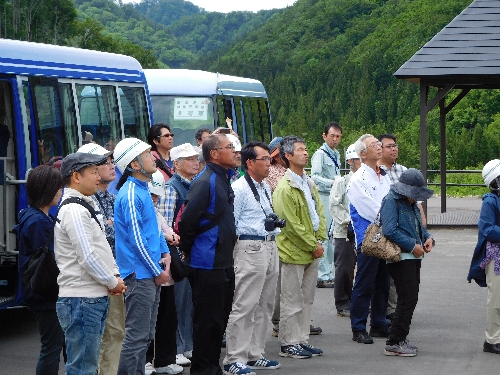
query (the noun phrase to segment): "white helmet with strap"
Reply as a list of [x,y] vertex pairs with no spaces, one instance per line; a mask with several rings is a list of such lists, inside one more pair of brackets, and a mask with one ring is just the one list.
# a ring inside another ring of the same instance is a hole
[[[151,178],[151,175],[147,173],[144,169],[143,163],[140,157],[141,153],[151,148],[150,145],[136,138],[125,138],[118,143],[115,148],[113,153],[115,165],[116,165],[122,174],[127,170],[131,172],[138,172],[143,174],[149,178]],[[141,171],[137,171],[132,169],[128,167],[131,162],[136,158],[141,166]]]
[[160,198],[164,198],[165,194],[165,182],[164,177],[161,171],[157,170],[157,171],[153,173],[151,179],[148,183],[148,188],[149,186],[150,193],[154,194],[160,197]]
[[355,150],[355,146],[356,145],[352,144],[347,148],[345,156],[345,160],[355,159],[359,159],[359,157]]
[[103,147],[95,143],[88,143],[79,148],[77,151],[78,152],[86,153],[91,154],[100,155],[104,156],[104,155],[108,156],[112,154],[112,152],[107,150]]
[[500,186],[499,186],[495,189],[491,188],[490,184],[500,176],[500,160],[498,159],[494,159],[490,161],[484,166],[484,167],[482,171],[482,176],[486,186],[490,188],[490,190],[499,190]]

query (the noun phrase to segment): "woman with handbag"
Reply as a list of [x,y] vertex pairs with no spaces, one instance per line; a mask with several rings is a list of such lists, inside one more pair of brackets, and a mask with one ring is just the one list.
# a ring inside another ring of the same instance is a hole
[[487,301],[487,317],[485,333],[485,340],[483,346],[483,351],[496,354],[500,354],[500,245],[500,159],[495,159],[488,162],[484,167],[482,173],[483,179],[490,192],[484,195],[478,224],[478,241],[474,251],[469,273],[467,278],[470,283],[473,278],[480,287],[487,287],[488,292]]
[[[49,213],[49,209],[58,204],[62,194],[63,181],[60,171],[48,165],[42,165],[33,169],[28,176],[27,183],[28,207],[19,213],[19,224],[13,229],[17,233],[19,254],[18,259],[18,266],[20,281],[27,268],[30,258],[39,248],[44,246],[48,243],[51,251],[53,251],[53,240],[47,241],[52,232],[54,218]],[[36,370],[36,375],[57,375],[59,368],[60,354],[64,344],[64,336],[56,312],[56,303],[51,301],[32,292],[30,288],[21,281],[20,282],[23,300],[34,314],[36,318],[41,340],[41,348]]]
[[417,347],[409,343],[407,339],[413,313],[418,300],[421,262],[424,253],[429,253],[434,245],[434,239],[423,225],[417,202],[426,200],[432,196],[433,191],[425,187],[425,181],[421,172],[412,168],[403,172],[398,182],[392,184],[389,193],[383,199],[380,212],[383,233],[386,238],[401,248],[401,260],[397,262],[388,262],[388,270],[395,283],[397,295],[397,304],[389,335],[385,347],[384,354],[390,356],[415,356],[417,352]]

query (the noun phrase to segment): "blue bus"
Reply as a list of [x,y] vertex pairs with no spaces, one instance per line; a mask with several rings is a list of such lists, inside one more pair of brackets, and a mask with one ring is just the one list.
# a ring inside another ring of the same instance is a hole
[[272,124],[267,94],[262,83],[258,80],[196,70],[178,69],[145,69],[145,74],[148,84],[155,121],[169,124],[175,136],[175,144],[193,143],[196,130],[203,128],[213,130],[219,127],[225,127],[228,117],[232,122],[232,126],[244,143],[254,140],[258,140],[269,143],[272,138]]
[[63,157],[76,151],[84,142],[95,142],[112,151],[118,140],[131,136],[146,140],[148,130],[153,120],[146,80],[141,65],[133,57],[81,49],[19,41],[0,39],[0,205],[1,209],[0,226],[0,309],[19,305],[22,300],[18,288],[16,239],[12,231],[18,211],[27,206],[26,177],[30,170],[39,164],[59,165]]

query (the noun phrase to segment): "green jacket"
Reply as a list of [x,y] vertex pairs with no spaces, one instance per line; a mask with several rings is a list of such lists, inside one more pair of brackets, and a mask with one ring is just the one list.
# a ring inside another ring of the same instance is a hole
[[324,214],[324,208],[319,195],[317,187],[312,180],[308,177],[308,183],[316,205],[316,210],[320,219],[320,223],[318,231],[314,231],[307,204],[303,191],[299,187],[288,169],[278,184],[273,194],[273,204],[275,211],[281,218],[286,220],[286,226],[281,229],[281,233],[277,235],[276,239],[280,260],[285,263],[294,264],[309,264],[314,261],[312,254],[317,248],[318,240],[322,241],[326,241],[326,222]]

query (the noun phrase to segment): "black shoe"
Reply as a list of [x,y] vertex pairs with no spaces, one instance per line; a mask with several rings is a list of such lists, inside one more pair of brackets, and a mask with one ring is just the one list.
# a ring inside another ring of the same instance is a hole
[[317,281],[317,288],[334,288],[334,280],[320,280],[322,281]]
[[316,327],[312,325],[310,325],[310,335],[318,335],[322,333],[322,329],[320,327]]
[[500,354],[500,345],[499,343],[495,344],[492,344],[485,341],[483,347],[483,351],[497,354]]
[[387,338],[389,335],[389,330],[387,326],[386,327],[376,328],[372,327],[370,330],[370,336],[373,337]]
[[367,332],[368,331],[362,330],[364,331],[357,331],[353,332],[353,335],[352,340],[358,342],[358,343],[371,344],[374,342],[372,338]]

